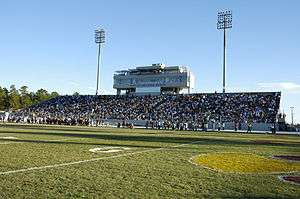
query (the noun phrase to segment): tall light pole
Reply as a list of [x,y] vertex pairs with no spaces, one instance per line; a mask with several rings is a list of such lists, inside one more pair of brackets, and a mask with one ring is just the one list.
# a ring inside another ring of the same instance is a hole
[[102,29],[98,29],[96,30],[95,31],[95,43],[99,44],[98,45],[98,55],[97,59],[98,57],[97,64],[97,79],[96,83],[97,81],[96,90],[96,95],[98,95],[99,80],[100,66],[101,50],[101,46],[104,42],[105,44],[105,31]]
[[290,107],[291,111],[291,123],[293,127],[294,125],[294,107]]
[[226,83],[226,29],[232,28],[232,12],[230,11],[227,11],[223,12],[218,12],[217,29],[222,29],[223,31],[223,93],[225,93]]

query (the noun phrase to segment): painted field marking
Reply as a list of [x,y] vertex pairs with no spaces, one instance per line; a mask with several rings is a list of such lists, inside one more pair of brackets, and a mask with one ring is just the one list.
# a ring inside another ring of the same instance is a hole
[[100,147],[89,149],[90,152],[95,153],[114,153],[124,151],[132,149],[128,147],[121,147],[107,146],[103,146],[105,147]]
[[84,138],[66,138],[64,139],[50,140],[37,140],[40,141],[49,142],[53,142],[66,141],[73,140],[82,139],[86,139]]
[[[289,171],[267,172],[240,172],[228,171],[224,171],[220,169],[217,169],[206,166],[202,164],[198,164],[194,162],[194,159],[199,156],[205,156],[209,154],[227,153],[240,153],[238,152],[213,152],[209,153],[205,153],[196,155],[189,158],[188,162],[189,162],[194,165],[214,172],[223,173],[232,174],[249,175],[268,175],[285,174],[291,174],[300,172],[298,171]],[[252,153],[248,152],[248,153],[247,152],[244,154],[252,154],[257,155],[257,154]]]
[[[119,157],[124,157],[138,154],[156,151],[159,151],[164,150],[169,148],[160,147],[162,148],[151,149],[140,151],[129,153],[121,154],[112,156],[108,156],[104,157],[96,158],[85,160],[78,161],[65,163],[49,165],[45,166],[38,167],[34,167],[16,170],[13,170],[4,172],[0,172],[0,175],[4,175],[16,173],[20,173],[30,171],[47,169],[73,165],[91,162],[95,162],[101,160],[118,158]],[[169,147],[170,148],[175,148],[188,145],[190,144],[194,144],[202,141],[195,141],[193,142],[187,143]]]
[[1,137],[0,138],[1,140],[14,139],[19,139],[19,138],[11,136],[3,136]]
[[22,142],[1,142],[0,145],[14,144],[17,144]]
[[283,178],[287,176],[288,175],[281,175],[277,177],[279,178],[278,179],[283,182],[293,184],[299,186],[300,186],[300,184],[292,181],[286,180]]
[[[43,142],[47,143],[48,142],[52,142],[67,141],[79,139],[86,139],[84,138],[65,138],[65,139],[49,140],[32,140],[34,141],[33,143],[40,141]],[[29,142],[25,142],[30,140],[17,140],[19,141],[4,142],[0,142],[0,146],[2,144],[24,144]]]

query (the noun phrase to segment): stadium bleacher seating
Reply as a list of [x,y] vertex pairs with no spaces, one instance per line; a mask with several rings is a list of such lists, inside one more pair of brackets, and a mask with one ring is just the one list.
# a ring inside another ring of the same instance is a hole
[[193,123],[193,125],[206,123],[210,121],[218,122],[253,123],[275,123],[280,101],[280,92],[262,92],[260,93],[211,93],[176,95],[141,96],[111,95],[106,95],[94,96],[90,95],[68,96],[61,96],[32,106],[18,111],[10,115],[9,121],[14,122],[21,122],[51,124],[86,125],[90,125],[92,120],[99,122],[104,119],[133,120],[142,120],[154,122],[175,123]]

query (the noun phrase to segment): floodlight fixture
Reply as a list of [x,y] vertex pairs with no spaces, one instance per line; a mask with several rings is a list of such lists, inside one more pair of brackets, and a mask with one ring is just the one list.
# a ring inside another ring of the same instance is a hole
[[232,28],[232,11],[226,11],[224,12],[218,12],[217,28],[218,29],[225,29]]
[[99,29],[95,30],[95,41],[97,44],[101,43],[105,43],[105,31],[102,29]]

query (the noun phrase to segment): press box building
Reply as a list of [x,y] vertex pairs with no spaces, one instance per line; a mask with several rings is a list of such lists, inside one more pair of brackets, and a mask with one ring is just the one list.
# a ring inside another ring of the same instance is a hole
[[149,66],[143,66],[132,69],[116,71],[114,75],[114,81],[113,88],[117,90],[117,96],[123,93],[128,94],[142,95],[153,94],[162,94],[166,93],[170,94],[189,93],[194,87],[194,77],[191,71],[187,67],[183,66],[167,66],[163,64],[153,64]]

